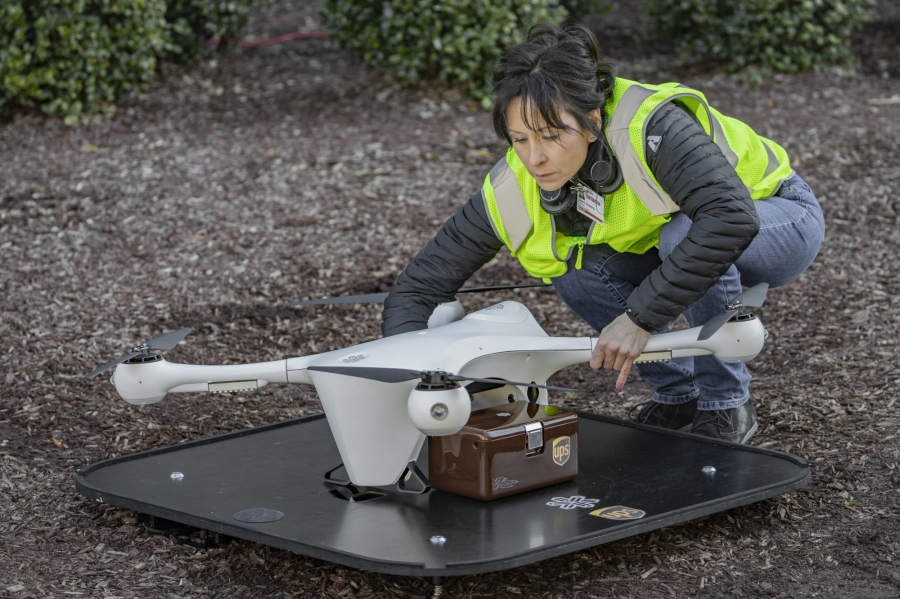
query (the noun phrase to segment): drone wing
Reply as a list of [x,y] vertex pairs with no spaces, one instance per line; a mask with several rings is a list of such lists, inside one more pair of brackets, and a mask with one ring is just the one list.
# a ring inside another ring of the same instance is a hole
[[363,378],[386,383],[398,383],[418,379],[421,377],[421,372],[412,370],[392,368],[365,367],[343,366],[322,366],[310,365],[305,370],[314,371],[319,371]]

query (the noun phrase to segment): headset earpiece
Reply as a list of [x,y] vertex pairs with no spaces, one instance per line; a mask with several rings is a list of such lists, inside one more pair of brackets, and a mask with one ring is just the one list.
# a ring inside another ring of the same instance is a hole
[[603,183],[609,180],[612,173],[613,167],[610,161],[601,159],[593,163],[589,171],[589,175],[590,179],[597,183]]
[[568,182],[557,190],[549,191],[540,189],[541,207],[547,213],[553,215],[558,215],[563,213],[572,208],[577,200],[577,194],[570,193]]
[[[587,161],[578,174],[581,181],[588,180],[593,181],[593,186],[598,193],[608,194],[617,190],[623,184],[623,177],[617,161],[601,138],[589,145]],[[577,193],[572,191],[570,183],[567,183],[557,190],[548,191],[540,189],[541,206],[545,213],[555,216],[563,214],[574,208],[577,202]]]
[[589,149],[588,159],[585,164],[591,166],[582,169],[582,173],[596,185],[596,191],[602,194],[612,193],[620,187],[624,180],[617,161],[603,140],[599,140],[592,143]]
[[609,167],[610,173],[606,180],[601,182],[596,180],[598,193],[604,194],[608,194],[612,193],[621,187],[624,179],[621,171],[618,167],[618,162],[614,157],[610,157]]

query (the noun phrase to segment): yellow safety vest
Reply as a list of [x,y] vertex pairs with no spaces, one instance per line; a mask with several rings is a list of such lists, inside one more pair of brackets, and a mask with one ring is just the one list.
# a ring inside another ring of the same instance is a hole
[[593,222],[586,237],[568,236],[555,231],[553,218],[542,210],[538,183],[528,172],[511,147],[484,179],[483,194],[489,216],[497,235],[531,275],[545,280],[562,275],[567,271],[566,262],[574,248],[579,248],[575,267],[580,269],[582,246],[606,243],[619,252],[643,253],[658,244],[660,228],[680,209],[661,187],[649,168],[644,152],[646,133],[645,128],[651,117],[665,103],[676,100],[689,111],[721,150],[755,200],[771,197],[785,179],[793,174],[786,151],[779,145],[759,135],[739,120],[725,116],[709,106],[702,93],[673,83],[658,85],[643,84],[620,78],[616,80],[613,96],[607,108],[611,117],[604,131],[609,145],[618,160],[624,181],[620,188],[604,197],[604,224]]

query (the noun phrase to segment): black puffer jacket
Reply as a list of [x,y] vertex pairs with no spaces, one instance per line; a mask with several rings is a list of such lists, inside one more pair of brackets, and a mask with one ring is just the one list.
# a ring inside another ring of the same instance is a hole
[[[635,323],[649,331],[662,330],[705,293],[737,259],[759,231],[758,217],[748,191],[717,145],[711,140],[688,112],[671,102],[658,110],[648,124],[647,135],[661,138],[656,150],[647,146],[645,150],[649,166],[662,187],[692,222],[688,234],[665,261],[642,282],[627,299],[628,314]],[[387,336],[425,328],[429,317],[437,305],[452,298],[469,277],[494,257],[503,245],[494,232],[480,191],[443,225],[437,234],[401,273],[385,303],[382,331]]]

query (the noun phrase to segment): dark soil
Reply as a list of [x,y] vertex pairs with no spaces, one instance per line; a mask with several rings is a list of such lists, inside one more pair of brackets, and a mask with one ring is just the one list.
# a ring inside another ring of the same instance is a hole
[[[77,469],[102,459],[321,411],[310,388],[269,386],[254,394],[172,395],[160,404],[139,408],[124,404],[105,380],[84,383],[78,377],[152,336],[187,325],[197,330],[169,356],[177,362],[232,363],[267,360],[339,348],[380,335],[378,306],[296,310],[280,307],[283,301],[386,290],[409,259],[476,188],[501,151],[486,114],[454,94],[403,88],[319,40],[302,40],[263,49],[230,51],[188,68],[166,68],[149,89],[113,114],[75,129],[39,115],[23,114],[0,126],[0,454],[0,597],[421,597],[431,591],[424,579],[369,574],[243,541],[203,551],[145,531],[131,511],[87,502],[73,487]],[[704,90],[714,105],[786,145],[796,168],[819,194],[829,227],[820,257],[799,281],[771,292],[761,315],[771,334],[763,353],[750,366],[755,375],[752,392],[762,426],[751,443],[800,455],[812,464],[813,482],[800,492],[506,572],[453,579],[447,586],[451,597],[505,596],[588,597],[897,597],[900,592],[900,470],[898,331],[900,324],[900,199],[900,61],[896,2],[885,0],[855,46],[861,61],[857,69],[776,77],[757,88],[744,88],[738,77],[675,71],[672,55],[646,53],[633,41],[646,27],[629,2],[603,22],[623,25],[607,39],[612,54],[621,40],[620,74],[649,81],[678,80]],[[557,402],[583,410],[621,416],[649,394],[638,380],[616,393],[612,376],[582,366],[561,372],[553,381],[579,389],[576,398]],[[550,335],[591,333],[549,290],[522,291],[464,298],[470,310],[509,297],[525,302]],[[320,27],[314,9],[284,3],[255,13],[250,31],[259,37]],[[477,273],[470,285],[526,282],[526,274],[506,255]]]

